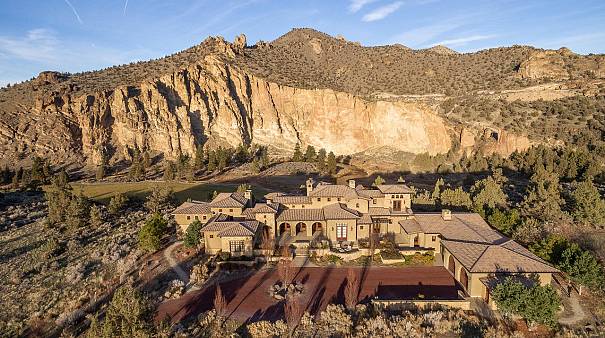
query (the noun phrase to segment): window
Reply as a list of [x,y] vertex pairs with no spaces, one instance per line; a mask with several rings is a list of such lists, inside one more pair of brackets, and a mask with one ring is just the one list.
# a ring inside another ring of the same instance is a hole
[[192,219],[191,218],[190,214],[189,216],[188,214],[186,218],[188,219],[186,220],[188,220]]
[[209,238],[214,238],[214,235],[209,235]]
[[436,241],[436,236],[432,236],[432,240],[433,242]]
[[321,198],[317,198],[317,201],[320,202],[321,200]]
[[340,224],[340,223],[336,225],[336,236],[337,240],[344,241],[342,240],[347,240],[347,225],[345,224]]
[[301,208],[305,208],[305,206],[303,205],[301,205]]
[[360,206],[360,204],[358,203],[356,203],[356,208],[359,208]]
[[208,217],[204,215],[203,218],[203,220],[206,220],[207,218]]
[[394,200],[393,203],[393,210],[396,211],[401,211],[402,209],[401,201],[399,200]]
[[233,209],[229,209],[229,212],[233,212]]
[[337,201],[341,201],[341,198],[339,197],[338,196]]
[[199,220],[199,216],[195,215],[197,216],[194,216],[195,220]]
[[362,224],[360,227],[360,230],[363,230],[364,228],[364,227]]
[[242,240],[236,240],[232,241],[229,241],[230,251],[231,252],[243,252],[245,248],[244,241]]
[[219,208],[219,212],[222,212],[224,210],[220,209]]
[[328,197],[327,200],[329,203],[331,200],[331,198]]
[[375,199],[373,199],[373,204],[377,204],[377,200]]

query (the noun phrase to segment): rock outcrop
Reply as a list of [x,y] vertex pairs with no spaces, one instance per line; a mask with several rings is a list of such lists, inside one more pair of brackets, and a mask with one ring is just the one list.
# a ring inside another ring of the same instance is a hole
[[[71,75],[54,72],[42,72],[36,79],[0,92],[0,162],[16,166],[34,154],[59,162],[98,164],[104,158],[114,162],[128,157],[134,147],[171,157],[193,153],[199,144],[210,147],[252,144],[267,145],[274,156],[288,157],[297,143],[328,149],[339,155],[367,153],[375,149],[387,149],[414,154],[427,153],[433,155],[448,152],[457,140],[465,151],[481,146],[486,153],[496,152],[506,156],[515,150],[527,148],[532,142],[524,136],[498,129],[498,137],[492,140],[484,134],[487,126],[479,126],[472,121],[453,122],[440,112],[439,103],[447,98],[438,79],[452,75],[449,67],[459,67],[457,61],[462,55],[443,53],[443,48],[433,48],[433,52],[411,51],[401,46],[368,48],[355,45],[312,30],[297,30],[270,43],[261,42],[248,48],[245,35],[239,35],[232,44],[219,37],[210,37],[201,44],[167,58],[94,72]],[[519,68],[493,78],[490,83],[501,84],[513,78],[567,78],[574,74],[569,65],[571,57],[582,65],[578,69],[602,77],[605,63],[602,56],[582,57],[565,50],[532,52]],[[514,47],[507,51],[501,49],[464,56],[464,60],[473,58],[472,66],[491,61],[490,54],[505,60],[506,53],[512,53],[511,62],[524,56],[528,48]],[[399,95],[402,73],[417,77],[407,82],[420,81],[421,95]],[[478,68],[468,73],[480,78],[484,68]],[[420,68],[405,68],[423,61]],[[500,90],[499,95],[513,95]]]
[[[421,103],[382,101],[368,101],[354,95],[326,89],[309,90],[290,87],[268,82],[229,64],[217,56],[209,56],[204,61],[176,73],[167,75],[156,80],[142,83],[137,87],[119,87],[114,90],[75,97],[57,96],[37,101],[27,125],[4,133],[8,142],[29,145],[33,150],[50,153],[54,156],[64,157],[73,152],[94,163],[100,163],[103,154],[118,158],[127,156],[128,150],[135,147],[160,152],[171,159],[182,154],[193,154],[197,144],[205,143],[209,146],[249,144],[254,143],[268,146],[274,154],[289,155],[296,143],[325,148],[338,154],[351,154],[379,146],[391,146],[399,150],[414,153],[446,153],[451,147],[447,123],[428,106]],[[42,137],[48,129],[34,127],[38,121],[47,119],[42,116],[55,116],[56,124],[51,130],[62,134],[51,137]]]

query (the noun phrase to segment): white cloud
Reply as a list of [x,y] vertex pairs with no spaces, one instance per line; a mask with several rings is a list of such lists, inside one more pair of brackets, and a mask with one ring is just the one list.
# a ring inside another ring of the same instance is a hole
[[365,6],[369,4],[378,1],[376,0],[350,0],[349,8],[349,12],[354,13],[358,12],[360,10]]
[[371,22],[381,20],[398,10],[403,4],[403,1],[398,1],[378,8],[370,12],[363,16],[362,21],[367,22]]
[[435,43],[430,44],[428,47],[437,46],[435,45],[454,46],[463,46],[469,43],[469,42],[473,42],[478,41],[490,39],[495,37],[495,35],[472,35],[472,36],[450,39],[443,40]]
[[31,61],[44,62],[51,62],[56,61],[56,57],[55,53],[57,49],[58,41],[55,34],[52,30],[40,28],[28,31],[24,37],[14,37],[0,36],[0,53],[6,56],[10,56]]

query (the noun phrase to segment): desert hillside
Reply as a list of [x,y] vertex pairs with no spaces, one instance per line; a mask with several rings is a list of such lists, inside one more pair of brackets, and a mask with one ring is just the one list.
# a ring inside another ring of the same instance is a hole
[[125,158],[136,148],[174,158],[180,154],[192,154],[198,145],[208,146],[250,144],[267,145],[272,155],[289,156],[297,143],[324,148],[339,155],[383,153],[388,151],[412,154],[480,151],[505,155],[537,143],[575,142],[579,134],[600,139],[605,111],[605,57],[601,55],[577,55],[567,49],[544,50],[523,46],[490,49],[473,53],[461,54],[440,46],[423,50],[412,50],[401,45],[368,47],[309,29],[295,29],[276,40],[248,46],[242,34],[232,44],[219,37],[207,39],[199,45],[161,59],[112,67],[97,71],[74,74],[43,72],[34,79],[0,90],[0,161],[17,166],[27,162],[33,153],[55,162],[97,164],[103,159],[115,162]]

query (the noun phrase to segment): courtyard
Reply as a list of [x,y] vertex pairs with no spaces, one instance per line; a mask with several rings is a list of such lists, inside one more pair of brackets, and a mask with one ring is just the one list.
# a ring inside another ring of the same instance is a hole
[[[390,267],[351,267],[360,282],[358,300],[362,303],[374,299],[388,300],[405,299],[440,300],[453,300],[458,299],[459,286],[453,277],[445,268],[437,266],[396,268]],[[279,278],[276,269],[264,269],[249,276],[219,284],[228,303],[226,312],[230,319],[240,321],[277,320],[283,317],[283,303],[273,298],[268,294],[269,288],[277,282]],[[305,310],[314,315],[326,308],[329,303],[343,304],[347,274],[349,268],[330,266],[326,267],[307,267],[297,268],[294,280],[304,284],[304,288],[298,302]],[[158,308],[158,320],[169,318],[174,323],[212,309],[215,290],[215,285],[209,285],[203,289],[187,293],[180,298],[163,303]]]

